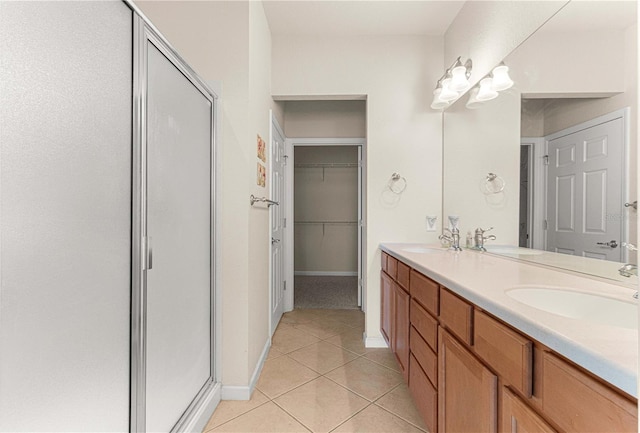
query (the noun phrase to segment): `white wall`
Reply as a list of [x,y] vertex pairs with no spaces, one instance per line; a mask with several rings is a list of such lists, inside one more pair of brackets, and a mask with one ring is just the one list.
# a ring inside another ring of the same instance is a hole
[[268,211],[249,207],[249,194],[268,195],[269,185],[264,188],[256,186],[256,135],[260,134],[265,141],[269,141],[269,107],[282,116],[282,107],[272,103],[270,96],[270,40],[268,26],[260,2],[236,2],[142,1],[137,4],[184,58],[206,81],[222,81],[222,124],[219,145],[219,185],[216,191],[221,220],[218,224],[219,281],[222,294],[222,380],[225,387],[247,385],[257,365],[259,356],[268,339]]
[[285,114],[284,133],[289,138],[362,138],[366,136],[366,101],[287,101],[285,107]]
[[[265,188],[256,185],[256,165],[259,160],[256,156],[256,134],[260,135],[267,143],[267,168],[271,154],[269,133],[271,122],[268,111],[274,105],[271,96],[271,41],[270,32],[263,7],[261,2],[249,2],[249,124],[247,130],[249,169],[246,178],[251,179],[249,192],[257,196],[270,196],[270,171],[266,175],[267,183]],[[248,286],[249,328],[248,350],[250,374],[260,360],[260,356],[270,337],[269,328],[269,270],[270,240],[269,211],[267,206],[248,207],[248,193],[241,194],[241,199],[245,201],[244,207],[249,209],[248,267],[244,270],[249,276]],[[235,334],[235,330],[227,328],[228,335]],[[231,183],[234,175],[229,175]]]
[[[436,233],[425,232],[425,216],[441,212],[441,114],[429,108],[431,91],[443,68],[442,38],[413,36],[377,36],[327,37],[299,36],[294,38],[274,35],[272,57],[272,90],[274,95],[306,95],[311,96],[342,95],[367,96],[366,192],[366,258],[364,271],[366,280],[366,332],[368,337],[381,337],[379,329],[379,278],[380,264],[379,243],[384,241],[415,242],[436,242]],[[408,187],[402,196],[396,198],[385,189],[392,172],[398,172],[407,178]]]

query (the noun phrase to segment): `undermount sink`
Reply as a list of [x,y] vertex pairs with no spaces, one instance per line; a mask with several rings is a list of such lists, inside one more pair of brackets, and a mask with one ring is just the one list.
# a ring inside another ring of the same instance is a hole
[[629,301],[561,288],[535,287],[519,287],[505,291],[508,296],[519,302],[537,309],[561,316],[573,319],[579,319],[606,325],[632,329],[638,329],[638,316],[637,305],[629,294]]
[[406,248],[403,248],[402,251],[413,253],[429,254],[432,253],[440,253],[447,250],[434,248],[418,247],[410,247]]

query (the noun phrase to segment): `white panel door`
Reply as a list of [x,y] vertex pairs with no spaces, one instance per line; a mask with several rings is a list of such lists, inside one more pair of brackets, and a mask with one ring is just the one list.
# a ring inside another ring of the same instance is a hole
[[0,376],[0,432],[127,432],[129,421],[129,359],[131,283],[132,81],[132,11],[122,2],[0,2]]
[[614,261],[622,261],[623,222],[624,218],[622,190],[622,177],[624,172],[623,123],[621,117],[613,120],[549,141],[548,192],[548,214],[547,249],[556,252]]
[[170,431],[211,376],[211,226],[211,103],[181,72],[171,61],[150,42],[148,42],[147,127],[147,167],[146,234],[150,240],[152,263],[146,274],[147,313],[146,390],[146,430],[152,432],[165,432]]
[[284,269],[284,243],[285,193],[285,140],[275,122],[272,128],[273,133],[271,146],[272,172],[271,182],[272,200],[280,204],[270,206],[271,212],[271,260],[272,268],[271,273],[272,277],[271,286],[271,303],[270,307],[271,317],[271,333],[273,335],[283,313],[284,305],[285,274]]

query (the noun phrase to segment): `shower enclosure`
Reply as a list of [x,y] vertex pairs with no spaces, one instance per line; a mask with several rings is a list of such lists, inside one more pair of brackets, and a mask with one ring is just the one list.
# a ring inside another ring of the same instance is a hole
[[215,361],[214,212],[214,144],[217,95],[201,80],[130,2],[93,2],[0,2],[0,11],[0,311],[0,431],[177,431],[200,428],[220,396]]

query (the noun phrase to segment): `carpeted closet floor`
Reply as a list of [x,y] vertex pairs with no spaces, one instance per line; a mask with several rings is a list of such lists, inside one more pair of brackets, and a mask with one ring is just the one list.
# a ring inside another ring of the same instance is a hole
[[359,279],[355,276],[295,276],[294,281],[294,309],[309,309],[313,308],[328,309],[357,309],[358,293],[357,280]]

